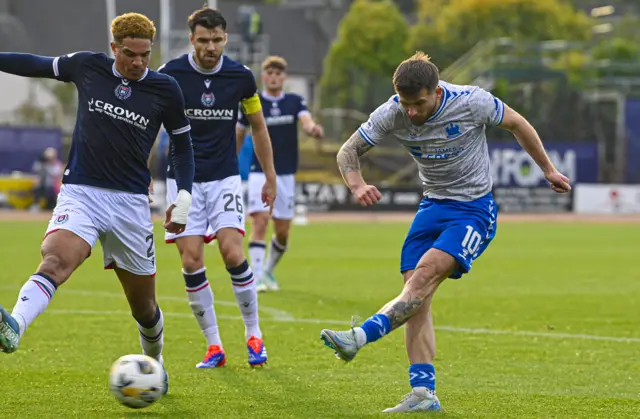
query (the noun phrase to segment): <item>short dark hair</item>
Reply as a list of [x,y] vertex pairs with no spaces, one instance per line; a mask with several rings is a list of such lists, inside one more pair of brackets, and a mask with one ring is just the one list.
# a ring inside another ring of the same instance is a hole
[[397,93],[412,96],[417,95],[422,89],[426,89],[430,93],[434,92],[439,83],[439,71],[436,65],[431,61],[429,56],[419,51],[411,57],[403,61],[396,69],[394,73],[393,80],[394,87]]
[[277,56],[269,56],[263,61],[262,66],[262,70],[265,71],[269,69],[274,69],[282,71],[286,71],[288,66],[286,61],[283,57]]
[[221,12],[214,8],[204,7],[190,14],[188,21],[188,27],[193,34],[197,25],[202,26],[212,30],[220,26],[225,32],[227,27],[227,22]]

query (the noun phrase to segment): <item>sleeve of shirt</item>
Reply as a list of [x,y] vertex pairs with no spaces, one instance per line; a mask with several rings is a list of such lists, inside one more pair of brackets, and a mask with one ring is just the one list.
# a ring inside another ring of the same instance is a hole
[[53,70],[56,79],[65,82],[71,82],[75,81],[77,77],[83,73],[80,70],[83,64],[92,53],[88,52],[78,52],[74,53],[68,54],[62,56],[56,57],[53,62]]
[[171,93],[170,100],[164,111],[163,120],[163,125],[169,134],[178,135],[187,132],[191,129],[189,121],[185,114],[185,104],[182,91],[177,82],[174,78],[170,77],[171,83],[169,88]]
[[307,114],[311,115],[309,110],[305,99],[301,97],[299,97],[300,102],[299,103],[299,109],[297,115],[299,117],[302,115]]
[[502,101],[482,88],[476,88],[468,97],[469,105],[474,116],[474,120],[478,123],[488,126],[497,126],[501,124],[504,116],[504,105]]
[[257,90],[257,85],[255,79],[252,72],[247,68],[247,75],[244,88],[242,92],[241,99],[241,108],[243,114],[248,115],[256,113],[262,110],[261,103]]
[[359,127],[358,131],[365,141],[372,146],[379,144],[379,142],[389,134],[393,125],[393,120],[395,116],[395,111],[393,106],[389,101],[379,107],[371,113],[369,119]]

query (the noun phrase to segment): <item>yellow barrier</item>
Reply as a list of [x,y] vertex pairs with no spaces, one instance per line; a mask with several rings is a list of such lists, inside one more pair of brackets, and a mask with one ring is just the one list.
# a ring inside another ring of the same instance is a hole
[[36,179],[32,177],[22,176],[0,176],[0,193],[6,196],[7,202],[10,206],[16,209],[27,209],[34,203],[34,197],[33,190],[36,183]]

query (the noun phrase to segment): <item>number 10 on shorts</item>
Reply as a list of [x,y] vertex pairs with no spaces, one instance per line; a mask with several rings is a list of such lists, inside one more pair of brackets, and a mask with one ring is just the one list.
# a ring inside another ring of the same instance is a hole
[[463,250],[475,258],[480,246],[482,242],[482,237],[471,225],[466,226],[467,232],[461,244],[462,244]]

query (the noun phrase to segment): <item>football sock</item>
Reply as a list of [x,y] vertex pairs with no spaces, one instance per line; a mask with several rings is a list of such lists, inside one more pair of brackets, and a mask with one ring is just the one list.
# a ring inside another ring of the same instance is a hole
[[207,342],[207,346],[214,345],[222,346],[217,321],[214,305],[214,295],[205,274],[206,268],[204,267],[192,273],[183,272],[189,304]]
[[435,367],[431,364],[415,364],[410,366],[409,371],[409,376],[410,384],[412,388],[421,387],[425,387],[435,392],[436,377],[435,376]]
[[157,305],[155,317],[150,322],[141,322],[137,319],[140,336],[140,341],[144,354],[159,360],[161,359],[164,339],[163,336],[163,327],[164,325],[162,312]]
[[284,254],[288,246],[283,245],[278,242],[275,236],[272,239],[270,246],[267,267],[265,271],[272,274],[276,266]]
[[266,252],[266,245],[264,241],[251,241],[248,245],[248,249],[249,255],[251,262],[251,267],[254,274],[254,277],[260,280],[263,272],[265,254]]
[[246,338],[248,339],[252,336],[262,339],[262,334],[259,326],[258,305],[258,298],[253,274],[246,260],[238,266],[227,268],[231,278],[234,293],[244,321]]
[[22,336],[31,323],[46,309],[57,288],[57,284],[48,275],[41,273],[36,273],[30,277],[28,281],[23,286],[20,291],[17,302],[11,314],[15,318],[19,325],[19,334]]

